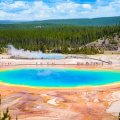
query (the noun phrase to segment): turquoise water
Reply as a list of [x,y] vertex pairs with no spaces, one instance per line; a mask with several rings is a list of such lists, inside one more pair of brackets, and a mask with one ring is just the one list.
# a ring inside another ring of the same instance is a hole
[[0,82],[12,84],[17,85],[22,85],[36,87],[72,87],[87,86],[92,85],[92,86],[109,84],[114,83],[120,82],[120,72],[112,71],[101,71],[85,70],[81,70],[63,69],[46,68],[42,68],[40,69],[20,69],[4,71],[0,72]]

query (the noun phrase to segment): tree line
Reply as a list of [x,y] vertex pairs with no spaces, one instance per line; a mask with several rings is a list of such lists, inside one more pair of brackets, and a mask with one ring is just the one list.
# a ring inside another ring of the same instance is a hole
[[7,45],[10,44],[14,45],[15,47],[19,49],[23,49],[32,51],[36,51],[40,50],[43,52],[66,53],[64,54],[68,53],[73,54],[73,53],[78,54],[93,54],[100,53],[100,50],[96,49],[98,48],[88,47],[84,46],[89,43],[97,40],[101,38],[110,36],[114,34],[115,33],[120,34],[120,25],[110,26],[96,26],[98,27],[93,26],[89,27],[77,26],[67,26],[62,25],[64,26],[57,26],[45,27],[30,29],[0,29],[0,52],[2,53]]

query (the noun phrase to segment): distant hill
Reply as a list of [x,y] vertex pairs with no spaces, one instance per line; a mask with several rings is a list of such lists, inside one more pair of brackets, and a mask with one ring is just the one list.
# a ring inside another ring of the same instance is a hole
[[[112,25],[119,24],[120,22],[120,16],[118,17],[108,17],[100,18],[86,19],[65,19],[51,20],[45,20],[40,22],[40,23],[55,24],[71,25],[86,26],[99,26],[108,25]],[[32,23],[38,23],[36,21]],[[38,22],[39,24],[39,21]]]
[[105,17],[101,18],[85,19],[59,19],[51,20],[35,21],[14,21],[4,20],[6,21],[2,20],[0,22],[0,29],[4,29],[11,28],[9,29],[13,28],[11,29],[18,28],[16,29],[22,28],[26,29],[29,28],[27,29],[32,28],[40,28],[44,26],[44,27],[49,26],[67,25],[82,26],[102,26],[113,25],[120,24],[120,16],[116,17]]

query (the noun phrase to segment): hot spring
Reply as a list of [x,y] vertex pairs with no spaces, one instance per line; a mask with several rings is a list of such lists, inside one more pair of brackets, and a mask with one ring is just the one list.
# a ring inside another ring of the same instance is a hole
[[9,84],[22,86],[22,85],[26,86],[37,87],[57,87],[55,88],[64,87],[73,87],[90,86],[105,85],[109,84],[116,83],[120,82],[120,71],[108,71],[100,70],[102,71],[88,70],[68,69],[47,68],[34,69],[30,69],[26,68],[28,69],[18,69],[2,71],[0,73],[0,82]]

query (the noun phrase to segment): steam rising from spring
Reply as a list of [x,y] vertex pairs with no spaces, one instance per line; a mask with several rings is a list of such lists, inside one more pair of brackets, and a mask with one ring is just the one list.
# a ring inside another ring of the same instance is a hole
[[19,58],[27,58],[31,59],[29,58],[42,59],[61,59],[65,57],[61,54],[54,53],[50,53],[46,54],[48,53],[43,53],[40,51],[32,51],[21,49],[17,49],[12,45],[8,45],[8,54],[14,57]]

